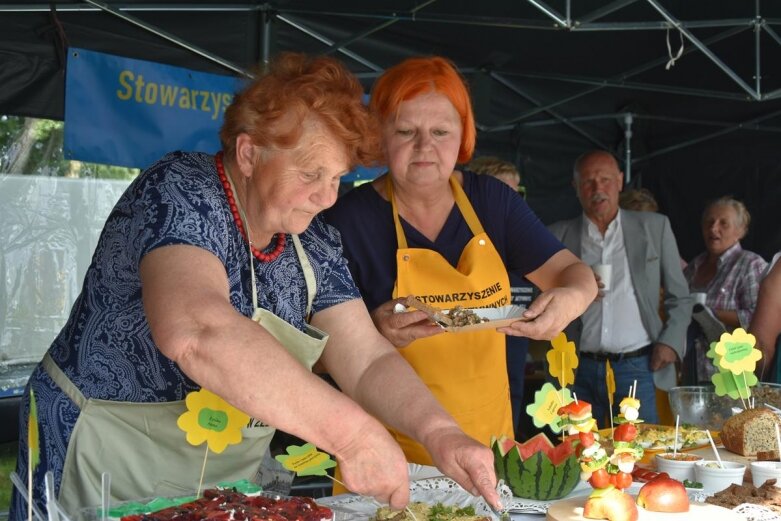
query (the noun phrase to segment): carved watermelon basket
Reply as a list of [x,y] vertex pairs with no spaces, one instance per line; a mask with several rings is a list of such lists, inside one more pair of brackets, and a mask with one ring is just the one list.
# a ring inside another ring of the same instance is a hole
[[560,499],[568,495],[577,485],[580,480],[580,467],[573,444],[569,439],[555,446],[543,432],[523,443],[519,443],[504,436],[498,439],[493,439],[491,444],[494,455],[494,462],[497,478],[504,480],[516,497],[546,501]]

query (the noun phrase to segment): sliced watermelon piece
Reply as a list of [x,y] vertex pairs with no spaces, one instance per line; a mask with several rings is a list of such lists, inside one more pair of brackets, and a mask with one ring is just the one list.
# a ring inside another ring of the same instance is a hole
[[572,443],[572,440],[568,439],[552,448],[547,454],[549,458],[554,465],[559,465],[565,462],[570,457],[577,454],[575,454],[575,448]]
[[518,444],[515,440],[508,438],[504,435],[497,439],[498,438],[493,437],[491,442],[492,446],[497,446],[502,456],[506,455],[510,450]]
[[518,450],[522,460],[527,460],[538,452],[542,452],[548,456],[554,464],[559,464],[572,454],[575,450],[572,439],[568,438],[563,442],[555,446],[544,433],[540,433],[525,442],[519,443],[504,436],[500,438],[492,438],[492,447],[495,447],[495,453],[502,457],[507,455],[514,447]]
[[532,457],[536,453],[541,451],[548,455],[554,446],[547,436],[543,433],[539,433],[525,442],[518,445],[521,457],[524,461]]

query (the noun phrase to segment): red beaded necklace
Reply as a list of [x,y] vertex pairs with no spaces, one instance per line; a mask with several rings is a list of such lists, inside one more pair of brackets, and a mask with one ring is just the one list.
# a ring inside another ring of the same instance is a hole
[[274,260],[283,252],[286,245],[286,237],[284,233],[276,234],[276,246],[273,251],[267,254],[256,248],[251,243],[247,237],[238,207],[236,203],[230,183],[226,175],[223,162],[223,152],[221,151],[215,155],[215,162],[218,175],[226,195],[234,221],[243,237],[250,243],[250,247],[253,254],[260,262],[270,262]]

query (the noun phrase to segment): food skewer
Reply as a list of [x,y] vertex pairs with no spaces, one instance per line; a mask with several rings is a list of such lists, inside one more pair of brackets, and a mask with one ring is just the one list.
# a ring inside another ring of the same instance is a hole
[[562,418],[562,425],[570,435],[577,435],[579,444],[576,450],[581,468],[581,479],[588,482],[594,489],[584,505],[583,515],[589,518],[604,519],[604,503],[621,503],[625,508],[628,515],[625,519],[637,519],[637,508],[633,499],[624,492],[632,483],[632,473],[636,461],[642,457],[643,449],[636,443],[637,429],[634,424],[638,421],[640,401],[632,397],[631,386],[629,395],[622,400],[619,406],[620,412],[617,421],[618,425],[613,432],[613,454],[609,456],[599,441],[598,433],[594,433],[596,421],[591,415],[591,404],[581,400],[573,402],[559,409],[558,413]]

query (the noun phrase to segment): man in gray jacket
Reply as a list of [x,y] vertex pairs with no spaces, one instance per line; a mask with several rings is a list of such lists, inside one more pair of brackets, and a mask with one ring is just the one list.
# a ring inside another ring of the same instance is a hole
[[[648,423],[659,423],[654,388],[667,390],[676,384],[675,362],[683,358],[692,304],[687,285],[682,273],[678,248],[668,219],[660,214],[619,209],[619,196],[623,182],[623,175],[615,158],[607,151],[595,150],[584,154],[575,161],[573,182],[584,213],[575,219],[557,222],[550,226],[551,232],[588,265],[609,265],[609,280],[599,280],[599,295],[582,316],[567,327],[567,335],[579,349],[579,365],[573,390],[579,398],[591,402],[593,416],[602,428],[609,424],[607,418],[609,407],[605,375],[608,361],[614,372],[616,385],[615,404],[628,393],[630,386],[637,380],[636,396],[642,403],[640,415]],[[663,322],[659,312],[660,288],[663,288]],[[619,413],[615,406],[612,415]]]

